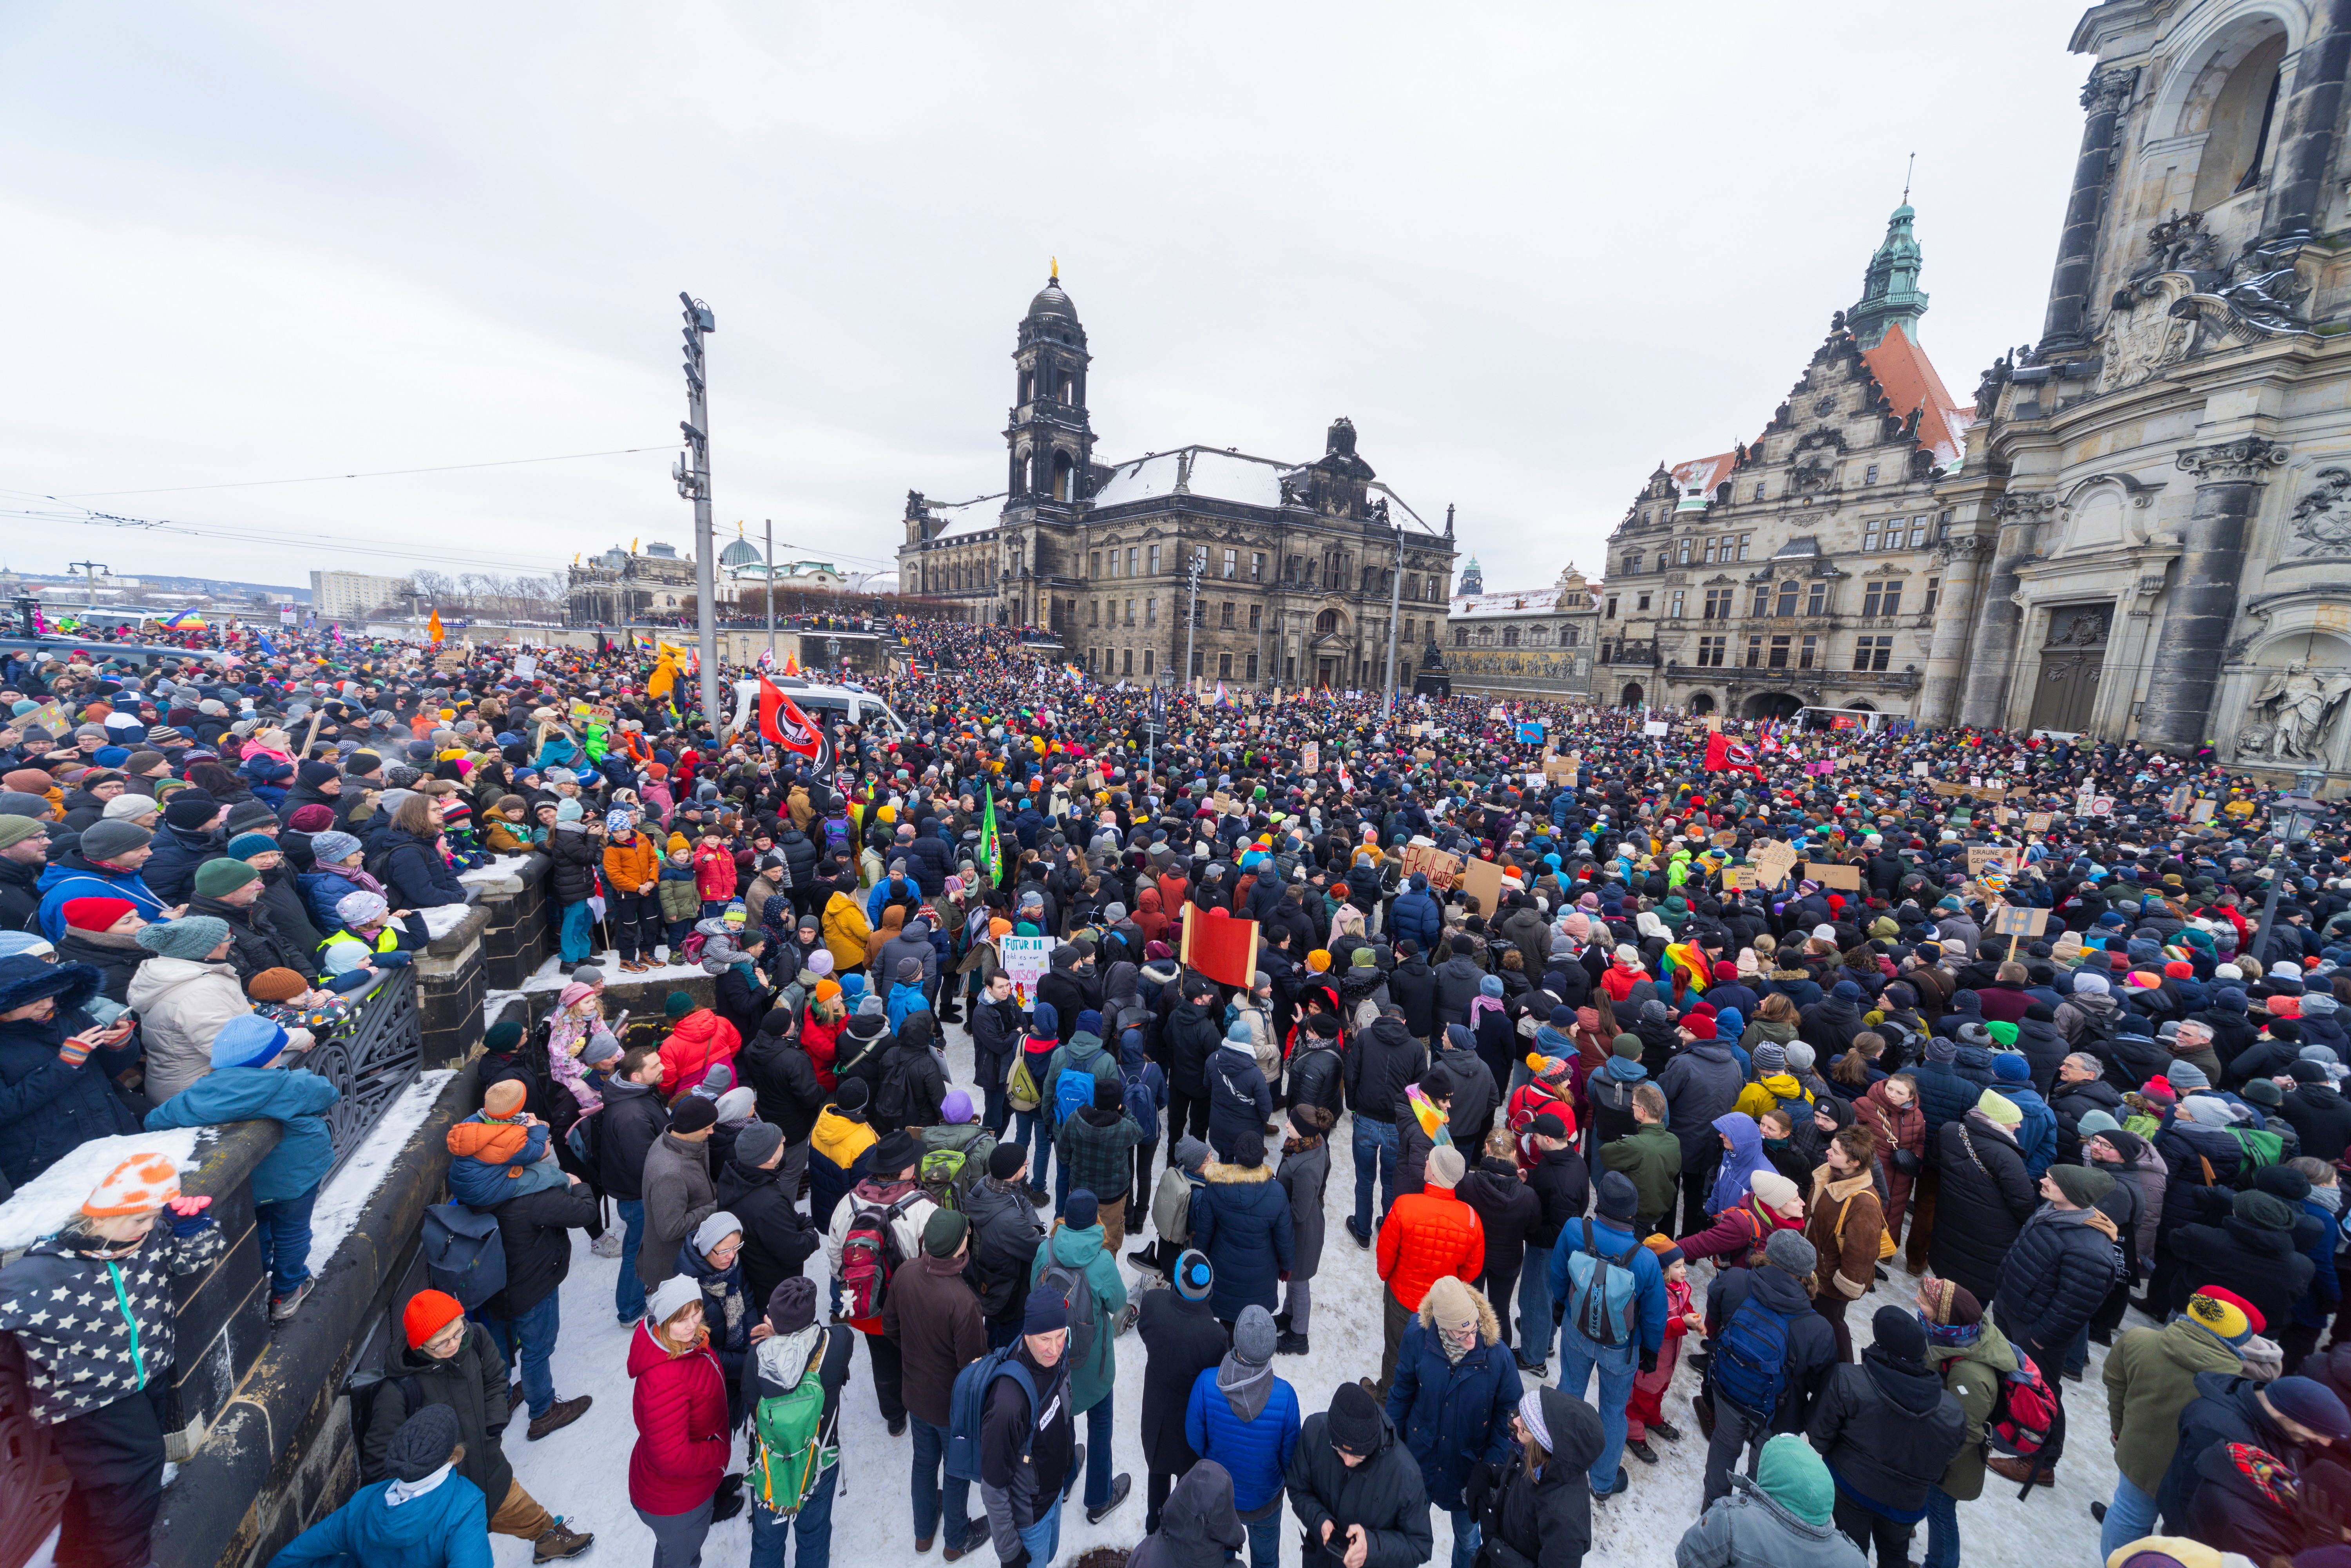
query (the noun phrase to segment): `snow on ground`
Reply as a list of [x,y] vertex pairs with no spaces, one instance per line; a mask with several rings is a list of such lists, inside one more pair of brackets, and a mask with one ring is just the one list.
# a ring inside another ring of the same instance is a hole
[[464,884],[487,883],[507,881],[515,875],[517,868],[525,864],[530,857],[526,855],[496,856],[490,862],[459,873],[458,881]]
[[485,1030],[497,1022],[510,1004],[526,998],[523,991],[499,990],[493,989],[486,993],[483,1010]]
[[[575,1232],[572,1270],[561,1291],[564,1325],[554,1367],[558,1396],[594,1395],[595,1406],[573,1426],[532,1445],[520,1420],[509,1427],[506,1445],[518,1479],[548,1508],[598,1536],[596,1561],[647,1561],[652,1541],[628,1503],[625,1478],[634,1436],[625,1359],[629,1328],[615,1322],[613,1294],[618,1261],[593,1257],[584,1233]],[[1960,1506],[1963,1559],[1970,1568],[2038,1568],[2044,1563],[2095,1563],[2098,1530],[2087,1505],[2111,1497],[2116,1476],[2110,1450],[2097,1440],[2105,1427],[2101,1347],[2093,1345],[2085,1381],[2064,1385],[2073,1435],[2055,1485],[2021,1503],[2015,1486],[1992,1476],[1983,1498]],[[1353,1163],[1343,1122],[1333,1143],[1333,1168],[1326,1199],[1329,1235],[1317,1277],[1310,1355],[1277,1357],[1275,1370],[1297,1387],[1303,1414],[1324,1409],[1341,1381],[1377,1375],[1382,1342],[1381,1289],[1370,1252],[1352,1245],[1339,1220],[1353,1208]],[[872,1394],[870,1360],[861,1348],[842,1403],[843,1488],[834,1511],[833,1561],[852,1568],[928,1568],[939,1559],[914,1552],[910,1492],[912,1437],[890,1438]],[[1666,1417],[1685,1433],[1678,1445],[1651,1437],[1661,1462],[1653,1468],[1626,1454],[1629,1492],[1594,1505],[1593,1563],[1670,1568],[1677,1539],[1700,1512],[1705,1446],[1689,1406],[1698,1377],[1685,1367],[1665,1400]],[[1139,1402],[1145,1354],[1137,1334],[1119,1339],[1113,1452],[1117,1469],[1133,1477],[1131,1499],[1096,1526],[1086,1524],[1079,1490],[1063,1509],[1060,1563],[1097,1544],[1130,1548],[1143,1537],[1146,1476],[1140,1448]],[[1889,1264],[1889,1279],[1848,1310],[1856,1346],[1871,1343],[1870,1316],[1882,1305],[1914,1306],[1912,1277]],[[714,1527],[703,1560],[713,1568],[748,1563],[747,1517]],[[959,1081],[970,1081],[970,1036],[960,1024],[947,1029],[949,1058]],[[528,1543],[493,1536],[499,1568],[529,1563]],[[1450,1561],[1450,1521],[1433,1510],[1436,1565]],[[1284,1560],[1295,1563],[1294,1519],[1285,1526]],[[1912,1544],[1913,1562],[1926,1554],[1923,1522]],[[821,1282],[826,1264],[820,1250],[807,1270]],[[984,1547],[973,1568],[995,1568],[994,1553]],[[984,1514],[975,1487],[969,1506],[975,1517]],[[746,1462],[739,1437],[731,1469]],[[1702,1300],[1706,1270],[1694,1282]],[[1138,1272],[1123,1269],[1132,1290]]]
[[[634,974],[622,972],[617,949],[607,949],[593,953],[581,962],[596,964],[603,972],[607,984],[651,984],[666,979],[676,980],[696,977],[709,977],[700,964],[658,964],[646,972]],[[564,962],[559,956],[549,958],[525,983],[525,991],[561,990],[577,964]]]
[[320,1192],[312,1215],[312,1245],[307,1264],[313,1275],[320,1272],[355,1226],[367,1205],[434,1104],[455,1071],[445,1069],[424,1071],[386,1109],[362,1145]]
[[118,1164],[141,1153],[165,1154],[183,1171],[192,1168],[202,1128],[187,1128],[108,1136],[80,1145],[17,1191],[0,1209],[0,1251],[16,1252],[64,1226],[91,1192]]

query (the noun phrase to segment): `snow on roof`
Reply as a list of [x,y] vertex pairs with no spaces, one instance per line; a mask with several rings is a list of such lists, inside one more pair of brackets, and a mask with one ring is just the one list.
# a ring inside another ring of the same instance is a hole
[[1931,449],[1939,466],[1957,463],[1962,455],[1964,432],[1974,421],[1973,406],[1959,404],[1945,387],[1924,350],[1896,321],[1878,344],[1863,351],[1863,358],[1897,415],[1907,416],[1914,408],[1922,410],[1917,434],[1919,444]]
[[942,506],[934,504],[930,508],[934,516],[947,520],[931,537],[935,539],[988,531],[997,527],[1000,519],[1005,495],[999,493],[964,503]]
[[[1195,495],[1272,509],[1281,507],[1280,477],[1305,466],[1224,449],[1193,445],[1121,462],[1092,499],[1094,508],[1103,508],[1178,494]],[[1375,480],[1368,487],[1389,501],[1392,518],[1432,534],[1437,532],[1388,486]]]
[[1471,618],[1555,612],[1561,589],[1556,583],[1536,588],[1498,591],[1476,595],[1456,595],[1448,601],[1448,612],[1454,618]]

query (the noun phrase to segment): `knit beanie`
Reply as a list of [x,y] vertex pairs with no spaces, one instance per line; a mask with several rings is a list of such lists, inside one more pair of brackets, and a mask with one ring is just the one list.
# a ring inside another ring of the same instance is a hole
[[1062,1218],[1066,1228],[1074,1230],[1082,1230],[1093,1228],[1100,1223],[1099,1201],[1094,1194],[1083,1188],[1076,1188],[1071,1191],[1063,1206]]
[[1448,1189],[1456,1188],[1466,1173],[1466,1162],[1461,1153],[1453,1146],[1444,1145],[1432,1149],[1426,1161],[1426,1185]]
[[963,1215],[952,1209],[940,1207],[935,1210],[925,1224],[923,1234],[923,1244],[925,1251],[932,1257],[943,1260],[952,1258],[962,1244],[969,1228],[969,1222]]
[[754,1168],[761,1167],[784,1142],[781,1129],[770,1124],[755,1120],[745,1124],[737,1135],[733,1157],[738,1165]]
[[1775,1170],[1759,1169],[1751,1172],[1749,1180],[1750,1191],[1765,1207],[1776,1213],[1782,1213],[1798,1202],[1799,1190],[1793,1180]]
[[272,1020],[258,1014],[249,1013],[232,1018],[221,1026],[210,1044],[210,1061],[215,1070],[235,1067],[266,1067],[287,1047],[289,1038],[286,1030]]
[[[1611,1170],[1603,1175],[1595,1186],[1596,1211],[1601,1218],[1630,1222],[1635,1218],[1638,1202],[1637,1191],[1630,1178],[1621,1172]],[[1457,1153],[1455,1158],[1458,1165],[1459,1157]]]
[[1787,1054],[1784,1049],[1776,1043],[1767,1041],[1755,1046],[1750,1054],[1757,1079],[1784,1073],[1787,1062]]
[[1616,1035],[1611,1042],[1611,1053],[1613,1057],[1637,1061],[1641,1055],[1642,1042],[1637,1035],[1627,1032]]
[[1938,1326],[1970,1326],[1981,1322],[1982,1310],[1979,1300],[1966,1288],[1950,1280],[1930,1274],[1920,1282],[1917,1293],[1926,1304],[1922,1309],[1928,1322]]
[[1877,1309],[1872,1319],[1873,1336],[1876,1347],[1898,1363],[1916,1364],[1923,1362],[1927,1347],[1927,1336],[1914,1312],[1889,1303]]
[[2075,1208],[2087,1208],[2114,1189],[2116,1181],[2112,1174],[2100,1167],[2071,1165],[2056,1165],[2050,1167],[2047,1174]]
[[1024,1151],[1019,1145],[1005,1142],[998,1145],[988,1156],[987,1174],[998,1181],[1008,1181],[1019,1173],[1025,1162]]
[[1214,1269],[1206,1255],[1196,1250],[1186,1250],[1178,1259],[1170,1281],[1178,1296],[1186,1301],[1202,1301],[1207,1298],[1214,1287]]
[[1926,1048],[1927,1061],[1939,1063],[1950,1063],[1956,1061],[1959,1042],[1948,1037],[1937,1035],[1929,1037]]
[[465,1309],[455,1297],[437,1290],[425,1290],[411,1298],[403,1309],[402,1324],[408,1345],[413,1349],[421,1348],[452,1321],[464,1316]]
[[2265,1316],[2246,1299],[2219,1286],[2207,1286],[2192,1294],[2186,1308],[2186,1316],[2232,1347],[2241,1348],[2249,1339],[2267,1327]]
[[154,835],[125,820],[106,819],[94,823],[83,831],[78,841],[81,855],[91,862],[112,862],[151,843]]
[[672,1133],[684,1134],[698,1132],[715,1125],[717,1120],[716,1104],[711,1101],[691,1093],[680,1099],[673,1112],[669,1129]]
[[779,1335],[789,1335],[809,1327],[813,1322],[817,1295],[815,1282],[803,1275],[789,1277],[780,1282],[769,1295],[766,1314],[772,1329]]
[[1340,1384],[1327,1409],[1325,1432],[1332,1445],[1350,1453],[1367,1456],[1378,1450],[1384,1429],[1378,1405],[1361,1383],[1353,1380]]
[[408,1416],[392,1435],[384,1451],[385,1471],[397,1482],[413,1484],[423,1480],[449,1463],[460,1441],[460,1426],[455,1411],[448,1405],[427,1403]]
[[169,1157],[159,1153],[136,1154],[117,1163],[80,1205],[80,1214],[93,1218],[114,1218],[154,1211],[182,1195],[177,1168]]
[[1816,1248],[1800,1230],[1782,1229],[1773,1232],[1764,1244],[1767,1262],[1787,1273],[1801,1279],[1810,1278],[1817,1268],[1819,1260]]
[[133,912],[135,907],[129,900],[111,897],[86,896],[65,901],[60,911],[67,926],[75,930],[91,933],[104,933],[125,915]]
[[244,860],[219,858],[206,862],[198,868],[193,880],[193,888],[196,895],[220,899],[258,879],[260,873]]
[[137,944],[153,955],[202,962],[229,936],[227,923],[212,915],[193,915],[169,922],[147,925],[133,936]]
[[2022,1118],[2022,1109],[1993,1089],[1985,1089],[1980,1098],[1975,1108],[1999,1125],[2007,1128],[2013,1128],[2021,1124]]

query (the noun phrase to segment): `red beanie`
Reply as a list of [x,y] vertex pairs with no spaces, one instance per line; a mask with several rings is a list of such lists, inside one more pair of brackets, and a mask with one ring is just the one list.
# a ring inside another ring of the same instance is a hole
[[454,1320],[463,1316],[465,1310],[455,1297],[436,1290],[426,1290],[417,1293],[407,1303],[402,1315],[403,1327],[410,1348],[420,1348]]
[[136,907],[131,901],[116,897],[87,896],[66,901],[60,907],[65,925],[74,929],[87,932],[104,933]]
[[2183,979],[2191,977],[2193,974],[2192,967],[2185,961],[2172,960],[2165,965],[2164,973],[2167,977],[2177,979]]
[[1715,1019],[1710,1016],[1693,1014],[1683,1019],[1680,1027],[1699,1040],[1713,1040],[1717,1036],[1717,1026]]
[[1715,964],[1713,970],[1713,978],[1719,982],[1736,982],[1738,972],[1735,964],[1724,961],[1719,961]]

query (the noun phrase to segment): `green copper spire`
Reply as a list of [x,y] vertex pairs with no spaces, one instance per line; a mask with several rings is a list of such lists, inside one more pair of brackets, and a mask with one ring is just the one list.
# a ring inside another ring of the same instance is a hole
[[1884,338],[1888,328],[1899,322],[1915,340],[1917,320],[1928,309],[1928,296],[1917,286],[1922,260],[1920,248],[1911,230],[1916,213],[1907,200],[1891,214],[1885,239],[1871,258],[1866,270],[1863,298],[1848,313],[1848,324],[1863,349],[1874,347]]

